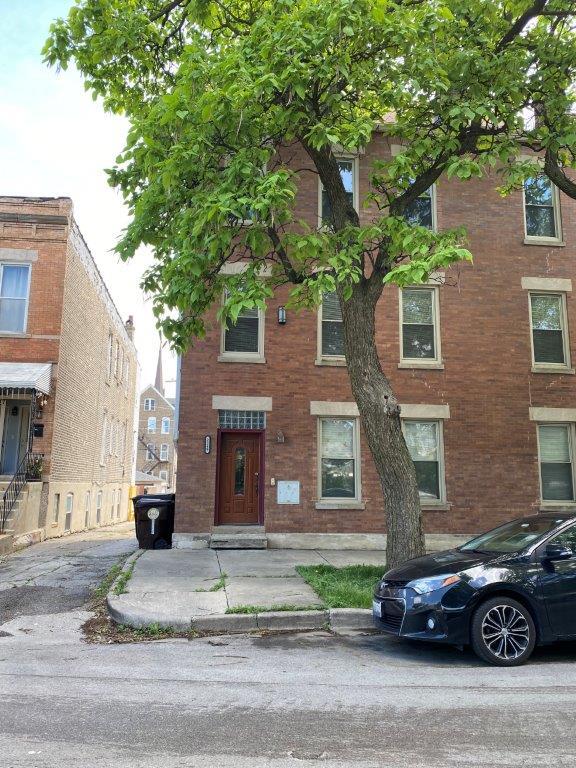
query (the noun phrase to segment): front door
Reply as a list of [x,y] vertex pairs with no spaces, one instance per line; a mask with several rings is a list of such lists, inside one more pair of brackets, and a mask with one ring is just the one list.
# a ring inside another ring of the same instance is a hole
[[30,408],[28,403],[20,401],[7,401],[5,411],[4,423],[2,439],[2,453],[0,467],[0,475],[13,475],[16,471],[20,461],[23,457],[26,449],[28,424]]
[[217,522],[221,525],[245,525],[258,524],[259,518],[260,434],[245,434],[223,433],[221,437],[218,506]]

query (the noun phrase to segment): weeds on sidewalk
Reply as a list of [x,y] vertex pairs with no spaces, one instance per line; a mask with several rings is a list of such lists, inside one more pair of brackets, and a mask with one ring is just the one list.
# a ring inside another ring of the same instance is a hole
[[226,609],[226,614],[252,614],[272,612],[283,612],[306,611],[315,611],[324,609],[322,605],[302,605],[276,604],[271,606],[241,605]]
[[309,566],[297,566],[296,570],[315,591],[329,608],[371,608],[375,583],[382,577],[386,566],[354,565],[339,568],[329,565],[313,565]]
[[208,589],[200,588],[194,590],[194,592],[199,593],[210,593],[219,591],[225,588],[226,584],[227,574],[223,572],[217,582]]

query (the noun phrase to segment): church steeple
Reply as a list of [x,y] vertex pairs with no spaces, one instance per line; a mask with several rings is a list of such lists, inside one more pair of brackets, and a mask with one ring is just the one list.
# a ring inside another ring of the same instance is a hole
[[160,341],[159,349],[157,365],[155,383],[155,387],[164,397],[164,384],[163,380],[162,357],[162,336],[160,332],[159,337],[159,343]]

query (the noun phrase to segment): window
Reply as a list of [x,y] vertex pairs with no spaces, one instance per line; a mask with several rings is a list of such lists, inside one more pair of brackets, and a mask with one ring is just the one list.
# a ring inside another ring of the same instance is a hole
[[73,493],[68,493],[66,497],[66,505],[65,522],[64,529],[67,533],[71,530],[71,526],[73,510]]
[[171,421],[169,417],[164,417],[162,418],[161,427],[161,433],[164,434],[169,434],[170,432],[170,423]]
[[128,352],[126,352],[124,359],[124,373],[123,375],[125,387],[125,393],[127,397],[129,390],[129,376],[130,370],[128,356]]
[[155,444],[151,443],[150,442],[147,446],[146,460],[151,461],[155,459],[155,455],[156,449]]
[[123,378],[124,368],[124,351],[122,347],[120,347],[119,354],[119,358],[118,377],[119,383],[121,383]]
[[432,230],[436,228],[435,217],[435,187],[432,186],[405,208],[404,217],[409,224],[414,226],[418,225]]
[[168,472],[165,470],[161,470],[159,473],[159,474],[160,479],[167,483],[168,477]]
[[120,519],[121,513],[121,491],[120,487],[117,491],[116,498],[116,515],[117,519]]
[[60,494],[55,492],[54,496],[53,519],[54,524],[58,523],[59,519],[60,503]]
[[30,274],[30,265],[1,264],[0,269],[0,331],[8,333],[23,333],[26,329]]
[[532,342],[533,362],[535,367],[542,366],[548,367],[552,366],[565,368],[570,366],[566,314],[566,303],[564,294],[542,293],[544,294],[530,293],[530,313],[532,332]]
[[547,424],[538,426],[538,435],[542,501],[547,502],[556,502],[560,501],[571,502],[575,500],[574,493],[573,463],[574,426],[566,424]]
[[102,436],[101,449],[100,464],[104,467],[106,454],[107,447],[109,440],[109,423],[106,413],[103,418]]
[[109,333],[108,340],[108,378],[112,378],[113,362],[113,348],[114,342],[112,333]]
[[405,420],[402,424],[407,445],[412,459],[415,465],[418,485],[421,501],[445,501],[442,438],[442,425],[440,421],[425,421]]
[[156,431],[156,417],[149,417],[147,421],[147,432],[150,433],[155,433]]
[[343,332],[342,315],[339,300],[336,292],[323,293],[322,303],[320,310],[320,334],[321,338],[320,349],[320,358],[330,358],[345,359]]
[[320,462],[319,481],[320,499],[358,500],[360,493],[360,484],[359,480],[357,423],[356,419],[320,418],[319,423]]
[[117,379],[118,378],[119,372],[119,359],[120,347],[118,341],[116,341],[115,344],[114,367],[114,375]]
[[114,519],[115,510],[116,504],[116,491],[114,488],[111,492],[111,503],[110,520]]
[[168,444],[161,444],[160,447],[160,460],[163,461],[168,461],[169,457],[169,448]]
[[524,182],[524,190],[525,233],[527,239],[548,240],[560,240],[561,236],[559,209],[559,199],[557,189],[545,175],[539,175]]
[[96,507],[96,525],[100,525],[101,523],[102,503],[103,499],[103,493],[100,489],[97,494]]
[[219,410],[219,427],[223,429],[232,429],[261,430],[265,428],[266,424],[265,412],[261,411]]
[[574,554],[576,554],[576,525],[572,525],[554,538],[548,540],[547,544],[551,544],[560,545],[571,549]]
[[109,437],[109,446],[108,448],[110,456],[114,455],[115,446],[116,438],[116,434],[117,424],[113,421],[110,422]]
[[85,495],[85,513],[84,528],[86,529],[90,527],[90,516],[91,498],[91,494],[88,490]]
[[222,351],[223,355],[231,354],[249,357],[261,357],[263,353],[263,347],[261,327],[262,319],[262,313],[256,308],[244,310],[239,316],[236,324],[223,329],[223,342]]
[[423,364],[440,361],[440,346],[438,316],[439,293],[437,288],[410,288],[401,291],[401,356],[402,360],[418,361]]
[[[356,185],[355,175],[356,167],[355,159],[347,159],[341,158],[337,160],[343,185],[348,199],[355,208],[357,208],[357,204],[355,192]],[[332,215],[331,208],[327,193],[320,182],[320,210],[319,212],[320,224],[324,226],[330,226],[332,222]]]
[[156,409],[156,400],[152,398],[146,398],[144,402],[144,410],[147,411],[155,411]]

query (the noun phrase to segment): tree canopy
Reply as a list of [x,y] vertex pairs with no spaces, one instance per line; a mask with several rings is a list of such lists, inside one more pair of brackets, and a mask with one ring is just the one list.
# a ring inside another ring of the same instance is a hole
[[[109,173],[111,183],[121,189],[130,207],[131,221],[117,248],[122,258],[130,258],[141,245],[152,246],[156,262],[144,279],[165,334],[179,350],[204,333],[205,312],[227,291],[221,317],[234,321],[243,309],[263,305],[277,285],[289,283],[293,304],[317,304],[323,291],[339,289],[345,299],[359,282],[413,284],[427,280],[431,272],[469,256],[462,231],[433,232],[405,222],[404,211],[443,174],[465,180],[493,172],[503,195],[541,169],[538,158],[524,159],[527,149],[546,155],[545,171],[567,192],[571,183],[568,168],[575,166],[576,128],[571,117],[575,64],[574,3],[561,0],[245,0],[78,0],[65,20],[54,22],[45,50],[46,61],[65,67],[73,60],[85,78],[86,86],[112,111],[125,113],[131,122],[126,147]],[[353,151],[368,144],[375,131],[385,131],[404,147],[402,153],[373,165],[368,202],[377,213],[362,223],[345,192],[336,163],[337,148]],[[319,229],[297,219],[293,209],[299,174],[287,160],[296,142],[305,148],[330,196],[332,223]],[[247,257],[249,267],[240,274],[222,274],[223,264]],[[262,264],[272,265],[272,277],[261,280]]]

